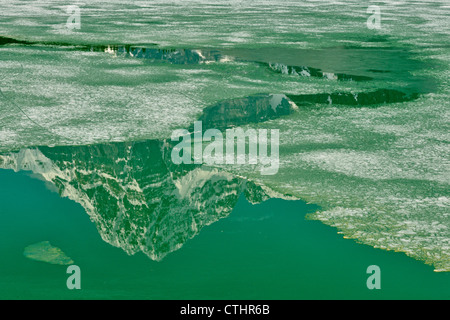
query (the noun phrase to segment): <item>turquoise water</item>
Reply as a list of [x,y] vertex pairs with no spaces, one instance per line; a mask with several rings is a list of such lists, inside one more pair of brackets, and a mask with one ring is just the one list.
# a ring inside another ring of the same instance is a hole
[[[120,249],[112,247],[103,241],[81,206],[51,191],[43,181],[32,178],[27,174],[1,170],[0,191],[3,196],[0,229],[0,246],[2,261],[0,268],[0,282],[2,299],[165,299],[449,299],[450,273],[433,273],[433,268],[400,254],[376,249],[344,239],[332,229],[319,222],[306,220],[304,215],[319,209],[302,201],[291,201],[272,199],[257,205],[249,204],[242,196],[230,216],[204,228],[200,234],[160,262],[152,261],[142,254],[129,256]],[[64,250],[81,269],[81,290],[67,290],[66,285],[66,268],[26,259],[23,255],[23,249],[27,244],[47,240]],[[374,264],[381,267],[381,290],[368,290],[366,268]]]

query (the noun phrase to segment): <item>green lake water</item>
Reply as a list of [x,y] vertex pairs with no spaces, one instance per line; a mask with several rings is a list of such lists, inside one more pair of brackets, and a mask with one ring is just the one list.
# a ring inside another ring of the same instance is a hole
[[[81,206],[66,198],[62,198],[42,181],[31,177],[27,172],[18,173],[8,170],[0,170],[0,190],[2,201],[0,215],[0,253],[2,260],[0,267],[0,299],[7,299],[374,299],[449,299],[450,273],[433,273],[433,268],[402,254],[376,249],[344,239],[335,230],[317,221],[306,221],[305,214],[318,210],[317,206],[298,201],[271,199],[254,206],[241,197],[230,216],[204,228],[198,236],[186,242],[183,247],[158,263],[141,254],[129,256],[120,249],[112,247],[101,239],[95,227]],[[29,260],[23,256],[23,249],[29,244],[46,240],[60,248],[74,260],[81,270],[81,290],[69,290],[66,286],[66,267]],[[381,290],[369,290],[366,285],[368,265],[378,265],[381,270]]]

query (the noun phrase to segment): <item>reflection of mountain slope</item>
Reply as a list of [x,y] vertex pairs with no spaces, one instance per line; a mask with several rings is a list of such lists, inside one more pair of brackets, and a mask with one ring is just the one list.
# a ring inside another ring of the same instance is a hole
[[291,114],[298,109],[297,105],[284,94],[257,94],[241,98],[224,100],[203,109],[203,112],[198,121],[202,121],[204,130],[211,128],[218,129],[223,129],[229,127],[240,126],[244,126],[250,123],[254,123],[263,122],[272,119]]
[[263,65],[267,66],[275,72],[285,74],[298,76],[303,77],[316,77],[328,79],[333,80],[340,80],[361,81],[365,81],[372,80],[373,78],[365,76],[352,75],[341,73],[337,73],[325,72],[319,69],[305,66],[289,66],[284,64],[278,63],[260,63]]
[[170,145],[163,141],[146,141],[130,143],[117,143],[79,147],[67,147],[24,149],[19,152],[0,156],[0,168],[19,170],[30,170],[41,175],[58,187],[61,196],[66,196],[82,205],[96,225],[103,240],[131,254],[142,251],[152,259],[159,260],[169,253],[179,248],[189,239],[198,234],[203,227],[229,215],[242,192],[251,203],[259,202],[268,198],[265,192],[254,184],[225,172],[193,165],[188,167],[176,166],[167,161],[170,156]]
[[387,103],[395,103],[409,101],[416,99],[420,96],[416,93],[408,93],[394,89],[380,89],[370,92],[362,92],[355,94],[346,92],[311,94],[289,95],[289,97],[295,103],[300,106],[302,105],[327,104],[355,106],[366,106],[379,105]]

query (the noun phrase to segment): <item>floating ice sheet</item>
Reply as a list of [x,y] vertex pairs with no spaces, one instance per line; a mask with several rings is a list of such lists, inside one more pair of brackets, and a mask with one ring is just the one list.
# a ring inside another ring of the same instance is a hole
[[32,260],[44,262],[51,264],[60,265],[70,265],[75,262],[69,257],[59,248],[51,245],[49,241],[45,241],[37,243],[27,246],[24,250],[24,256]]

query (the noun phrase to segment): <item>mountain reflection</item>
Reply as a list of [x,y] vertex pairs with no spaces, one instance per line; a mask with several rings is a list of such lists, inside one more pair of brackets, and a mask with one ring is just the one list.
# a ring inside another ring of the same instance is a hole
[[174,165],[170,159],[171,143],[165,140],[150,140],[139,142],[112,143],[86,146],[44,147],[22,149],[21,151],[0,155],[0,168],[7,169],[32,171],[56,186],[61,196],[66,197],[82,205],[96,226],[103,240],[112,245],[121,248],[130,255],[141,251],[154,260],[161,260],[169,253],[178,249],[189,239],[197,235],[203,227],[229,215],[243,193],[249,202],[256,203],[269,198],[260,186],[226,172],[199,165]]

